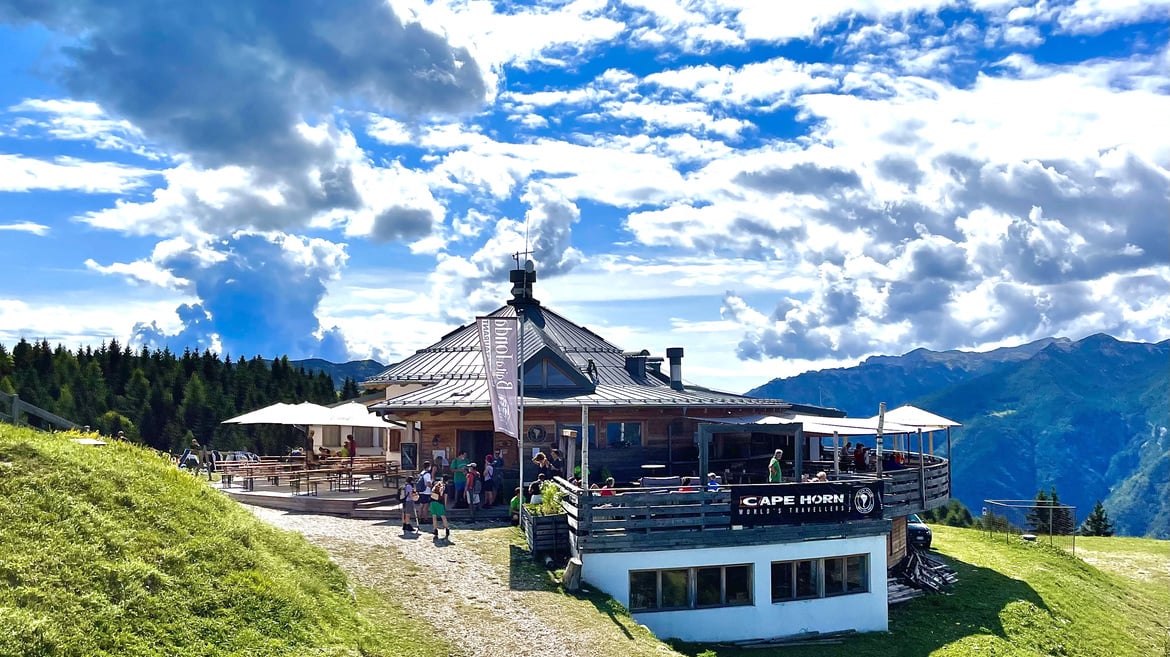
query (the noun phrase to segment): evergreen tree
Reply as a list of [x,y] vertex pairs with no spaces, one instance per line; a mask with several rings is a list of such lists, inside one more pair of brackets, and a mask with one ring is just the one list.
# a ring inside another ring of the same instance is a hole
[[15,368],[12,356],[4,345],[0,343],[0,379],[8,377],[14,373]]
[[1112,536],[1114,533],[1113,526],[1109,519],[1101,501],[1097,500],[1096,504],[1082,526],[1081,531],[1082,535],[1091,536]]
[[348,376],[345,379],[340,395],[342,401],[354,399],[360,396],[360,391],[355,380]]
[[75,402],[70,384],[63,384],[60,388],[58,393],[57,402],[54,412],[59,415],[67,419],[75,418],[77,415]]
[[1026,526],[1029,531],[1035,534],[1051,534],[1051,517],[1050,500],[1047,493],[1041,488],[1037,494],[1034,501],[1035,506],[1029,509],[1025,517]]
[[1060,502],[1055,486],[1052,486],[1050,491],[1049,504],[1054,508],[1051,513],[1052,533],[1058,535],[1070,535],[1075,533],[1076,527],[1073,517],[1073,510]]

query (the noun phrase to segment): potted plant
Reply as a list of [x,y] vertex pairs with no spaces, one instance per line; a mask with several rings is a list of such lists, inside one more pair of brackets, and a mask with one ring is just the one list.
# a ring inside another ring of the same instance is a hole
[[561,499],[564,492],[555,483],[547,482],[541,487],[541,499],[539,503],[524,504],[521,508],[521,524],[525,532],[530,551],[534,554],[538,552],[568,550],[569,544],[567,515],[564,510]]

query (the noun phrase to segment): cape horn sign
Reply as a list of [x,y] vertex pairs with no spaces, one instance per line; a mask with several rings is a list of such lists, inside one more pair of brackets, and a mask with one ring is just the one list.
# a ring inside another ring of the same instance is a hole
[[815,483],[759,485],[747,487],[731,487],[732,502],[731,519],[733,525],[795,524],[811,522],[827,522],[881,518],[882,512],[880,494],[876,488],[867,484],[831,483]]

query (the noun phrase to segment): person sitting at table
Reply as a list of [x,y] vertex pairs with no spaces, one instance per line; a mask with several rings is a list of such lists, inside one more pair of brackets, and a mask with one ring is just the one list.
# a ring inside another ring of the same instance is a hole
[[615,479],[612,477],[608,477],[605,481],[603,486],[598,493],[602,496],[611,496],[615,495]]
[[720,489],[720,485],[718,477],[715,472],[710,472],[707,476],[706,490],[710,492],[718,492]]
[[853,453],[855,468],[860,471],[864,470],[866,467],[866,456],[867,448],[863,443],[859,442],[856,446]]
[[819,471],[815,477],[815,482],[828,482],[827,475],[826,471]]
[[319,447],[319,457],[323,459],[332,457],[332,451],[328,448],[323,445]]
[[692,483],[692,478],[688,476],[681,477],[680,487],[678,488],[678,492],[695,492],[696,490]]

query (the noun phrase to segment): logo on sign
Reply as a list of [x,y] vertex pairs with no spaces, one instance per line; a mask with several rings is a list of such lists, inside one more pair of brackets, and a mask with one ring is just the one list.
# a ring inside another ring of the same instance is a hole
[[862,515],[866,515],[872,512],[875,507],[877,498],[873,491],[868,487],[861,487],[855,491],[853,499],[855,510]]

